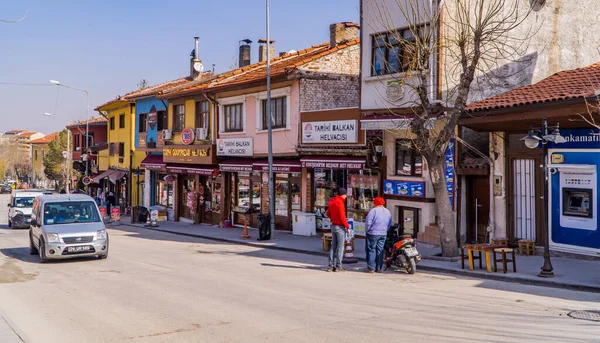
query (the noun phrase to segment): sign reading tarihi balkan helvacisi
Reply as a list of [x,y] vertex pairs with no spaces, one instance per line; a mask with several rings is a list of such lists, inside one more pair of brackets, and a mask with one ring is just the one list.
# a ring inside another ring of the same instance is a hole
[[304,122],[302,125],[302,143],[318,143],[322,144],[335,143],[358,143],[358,120],[339,120],[337,121],[309,122]]
[[253,142],[252,138],[232,138],[230,139],[217,139],[217,156],[253,156]]

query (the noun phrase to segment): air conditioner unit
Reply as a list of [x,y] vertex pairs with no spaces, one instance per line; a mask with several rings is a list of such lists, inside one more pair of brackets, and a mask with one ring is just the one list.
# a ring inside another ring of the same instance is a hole
[[172,139],[172,130],[166,129],[162,131],[162,136],[163,140],[168,140]]
[[201,141],[206,140],[207,140],[208,136],[208,129],[206,128],[196,128],[196,139]]

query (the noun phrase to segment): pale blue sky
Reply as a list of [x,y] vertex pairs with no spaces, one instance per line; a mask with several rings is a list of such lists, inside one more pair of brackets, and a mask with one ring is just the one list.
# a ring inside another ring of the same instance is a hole
[[[184,76],[189,73],[189,55],[193,47],[193,36],[200,36],[200,57],[207,69],[215,63],[217,72],[227,71],[237,56],[239,39],[249,38],[254,41],[265,37],[265,0],[224,0],[218,1],[192,0],[6,0],[0,2],[0,19],[14,19],[20,17],[28,7],[29,13],[22,22],[12,24],[0,23],[0,82],[47,84],[50,79],[88,90],[90,94],[90,115],[97,105],[135,89],[139,79],[146,78],[153,84]],[[85,120],[85,94],[60,87],[57,104],[57,86],[11,86],[0,84],[0,131],[21,128],[49,133],[64,127],[65,120]],[[328,24],[344,21],[359,21],[359,0],[271,0],[271,38],[275,40],[277,52],[301,49],[327,41],[329,37]],[[252,61],[257,62],[258,45],[253,42]],[[44,112],[55,113],[59,120],[43,116]]]

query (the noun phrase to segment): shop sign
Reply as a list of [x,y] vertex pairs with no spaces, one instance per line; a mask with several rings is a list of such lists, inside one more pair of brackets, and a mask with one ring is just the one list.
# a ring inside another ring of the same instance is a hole
[[252,172],[253,168],[252,164],[246,164],[242,163],[238,164],[232,163],[226,163],[224,164],[220,164],[219,167],[220,171],[231,172]]
[[253,138],[232,138],[230,139],[217,139],[217,156],[253,156]]
[[307,122],[302,123],[302,143],[309,143],[307,144],[318,143],[324,144],[333,143],[358,143],[358,120],[339,120],[337,121]]
[[366,119],[361,121],[361,129],[364,130],[405,130],[409,129],[410,119]]
[[194,141],[194,130],[190,128],[184,128],[181,133],[181,140],[182,144],[187,145],[189,145],[193,143]]
[[451,206],[454,210],[454,150],[454,140],[451,140],[445,154],[445,177],[447,189]]
[[177,167],[167,166],[167,171],[172,173],[179,174],[197,175],[212,176],[216,174],[216,169],[212,168],[193,168]]
[[[297,173],[301,172],[301,166],[299,162],[293,163],[294,162],[288,163],[282,163],[273,163],[273,172],[280,173]],[[268,172],[269,170],[268,162],[264,162],[262,163],[254,163],[253,166],[256,171]]]
[[210,164],[214,163],[211,156],[210,152],[210,148],[164,148],[163,151],[163,162],[170,163],[179,163],[183,162],[201,164]]
[[149,113],[148,114],[148,125],[150,130],[154,130],[156,126],[157,122],[157,111],[154,105],[151,108]]
[[[589,148],[587,149],[596,148],[600,148],[600,131],[597,129],[560,129],[560,135],[565,138],[565,142],[559,143],[555,143],[551,141],[548,142],[548,149],[557,148]],[[542,147],[541,143],[538,147]]]
[[173,182],[175,180],[175,176],[173,175],[165,175],[163,178],[164,181],[169,182]]
[[328,169],[341,169],[356,170],[360,170],[364,169],[364,162],[344,161],[320,161],[316,160],[312,161],[310,160],[306,160],[301,162],[302,169],[303,168]]
[[425,181],[402,181],[388,180],[384,180],[384,194],[405,196],[412,197],[425,197]]

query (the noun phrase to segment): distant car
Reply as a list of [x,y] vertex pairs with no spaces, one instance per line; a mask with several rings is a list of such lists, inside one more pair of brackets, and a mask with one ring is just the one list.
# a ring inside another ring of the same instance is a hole
[[0,186],[0,193],[3,194],[7,193],[11,193],[12,187],[11,189],[10,185],[5,184],[5,185]]
[[30,224],[33,203],[35,198],[38,196],[43,195],[43,192],[35,191],[12,191],[8,205],[8,227],[15,228],[29,228]]
[[91,197],[83,194],[61,194],[59,195],[42,195],[35,198],[32,213],[31,226],[29,231],[30,251],[32,255],[39,254],[41,264],[51,259],[62,259],[83,256],[97,256],[101,259],[108,258],[109,242],[108,233],[102,219],[97,205]]

